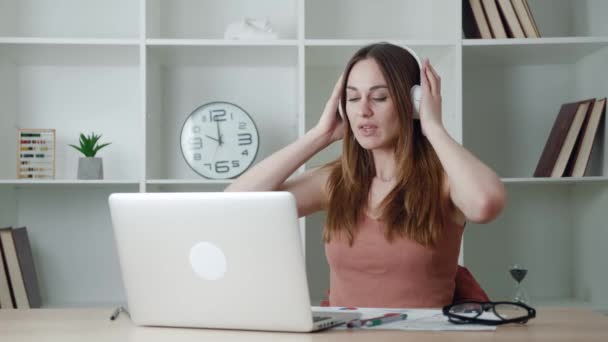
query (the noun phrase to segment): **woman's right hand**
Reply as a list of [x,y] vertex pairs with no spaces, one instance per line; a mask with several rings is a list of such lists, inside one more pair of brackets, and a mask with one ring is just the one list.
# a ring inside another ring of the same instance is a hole
[[332,93],[326,104],[323,112],[315,128],[321,136],[327,138],[328,144],[332,143],[343,138],[345,126],[345,121],[338,113],[338,109],[340,98],[343,76],[341,74],[334,87]]

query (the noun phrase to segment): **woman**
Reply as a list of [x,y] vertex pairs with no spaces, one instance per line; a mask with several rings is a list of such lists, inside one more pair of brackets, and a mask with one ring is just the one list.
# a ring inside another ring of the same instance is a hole
[[[298,140],[260,162],[228,187],[226,191],[291,191],[295,196],[300,217],[322,210],[328,211],[324,239],[330,271],[330,306],[388,307],[439,307],[452,303],[458,259],[465,221],[485,223],[494,219],[505,205],[505,190],[500,178],[489,168],[449,136],[441,121],[441,80],[426,58],[420,70],[416,59],[405,49],[386,42],[363,47],[352,57],[334,88],[317,125]],[[294,171],[318,152],[339,139],[343,139],[343,151],[339,160],[286,180]],[[422,90],[419,119],[415,120],[410,88],[419,83]],[[336,114],[339,104],[346,115],[342,118]]]

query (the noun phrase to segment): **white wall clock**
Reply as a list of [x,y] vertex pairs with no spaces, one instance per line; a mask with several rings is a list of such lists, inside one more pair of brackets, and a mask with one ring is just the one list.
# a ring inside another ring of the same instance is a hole
[[232,103],[219,101],[205,104],[195,109],[187,118],[183,124],[180,139],[182,153],[187,163],[197,174],[210,179],[227,179],[237,177],[251,166],[257,155],[259,147],[259,137],[257,128],[251,116],[242,108]]

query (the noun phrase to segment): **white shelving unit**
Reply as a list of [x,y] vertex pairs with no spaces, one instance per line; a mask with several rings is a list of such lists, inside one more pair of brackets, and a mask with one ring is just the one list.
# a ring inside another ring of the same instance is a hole
[[[608,1],[529,0],[543,39],[468,40],[461,37],[461,3],[453,0],[329,0],[105,0],[0,0],[0,146],[0,226],[28,226],[45,307],[104,306],[125,301],[107,206],[107,196],[114,192],[222,191],[231,181],[205,180],[193,172],[183,160],[179,146],[180,127],[191,111],[205,102],[221,100],[237,103],[253,116],[262,138],[257,162],[299,137],[315,125],[334,84],[350,56],[361,46],[380,40],[409,46],[430,59],[442,77],[444,123],[451,135],[501,174],[509,192],[508,208],[494,223],[481,226],[470,224],[466,228],[463,252],[464,264],[469,267],[493,299],[508,299],[514,284],[508,277],[508,267],[516,262],[530,269],[525,285],[536,303],[608,308],[608,274],[602,262],[608,256],[602,243],[608,240],[604,206],[608,203],[608,149],[602,136],[594,150],[588,177],[551,179],[530,178],[561,104],[575,99],[608,96],[608,27],[602,15],[608,11]],[[56,180],[36,181],[16,179],[16,128],[55,128],[57,132]],[[319,213],[303,220],[312,302],[323,299],[330,280],[320,237],[325,214]],[[113,144],[99,153],[104,160],[105,181],[81,181],[76,179],[78,153],[67,145],[76,142],[79,133],[94,131]],[[267,17],[280,36],[276,41],[225,41],[222,36],[227,24],[246,17]],[[300,171],[335,159],[341,151],[338,142],[309,161]]]

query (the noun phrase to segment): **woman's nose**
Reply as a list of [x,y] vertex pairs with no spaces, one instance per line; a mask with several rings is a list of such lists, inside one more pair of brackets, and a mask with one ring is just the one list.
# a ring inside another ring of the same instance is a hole
[[358,113],[360,116],[367,117],[372,115],[372,112],[369,101],[366,99],[364,98],[363,97],[359,103]]

